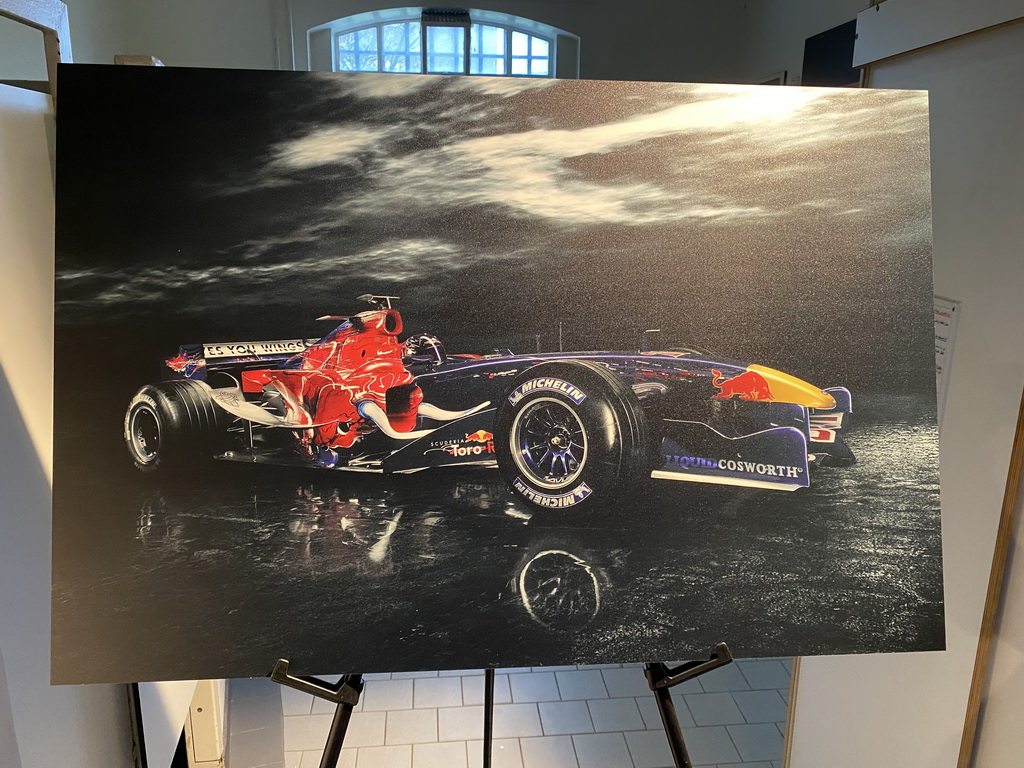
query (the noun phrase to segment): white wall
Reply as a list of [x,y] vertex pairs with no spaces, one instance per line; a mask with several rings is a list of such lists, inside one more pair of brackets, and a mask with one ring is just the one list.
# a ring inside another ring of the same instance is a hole
[[46,81],[47,73],[41,32],[8,18],[0,17],[0,80],[27,80]]
[[105,63],[112,64],[114,55],[120,53],[125,53],[125,13],[127,7],[143,4],[136,0],[64,0],[68,9],[69,23],[75,63]]
[[[793,768],[841,768],[866,765],[941,768],[956,764],[1018,405],[1024,385],[1024,301],[1024,216],[1024,56],[1024,22],[976,33],[894,58],[872,68],[873,87],[929,89],[931,106],[935,292],[963,302],[941,440],[941,460],[947,647],[946,653],[806,659],[802,665],[793,734]],[[1012,573],[996,653],[996,665],[976,763],[981,768],[1007,768],[1021,765],[1021,713],[1024,709],[1021,639],[1024,635],[1024,569],[1018,564]],[[878,14],[914,5],[921,14],[942,14],[949,6],[968,7],[956,0],[886,0]]]
[[[6,330],[0,338],[0,453],[0,637],[0,765],[4,768],[117,768],[131,766],[131,744],[124,686],[49,687],[50,491],[53,225],[52,114],[47,96],[0,85],[0,240],[4,246],[0,251],[0,326]],[[111,61],[123,42],[122,0],[67,0],[76,61]],[[0,32],[0,78],[46,79],[41,33],[11,25]]]
[[[537,20],[581,36],[581,76],[589,79],[690,81],[695,82],[754,82],[782,69],[789,70],[791,83],[799,81],[805,39],[852,19],[868,5],[868,0],[717,0],[713,3],[684,0],[623,4],[607,0],[465,0],[447,5],[490,9]],[[307,66],[306,30],[347,15],[404,4],[399,0],[149,0],[126,3],[128,52],[156,55],[169,65],[251,68],[291,68],[292,53],[298,70]],[[91,2],[116,2],[125,0],[87,0]]]
[[[625,4],[608,0],[470,0],[444,4],[453,7],[479,8],[507,13],[539,21],[580,36],[580,77],[591,79],[725,82],[736,78],[740,62],[729,54],[737,43],[737,27],[741,5],[740,0],[718,0],[712,3],[683,0],[672,2],[638,2]],[[291,0],[290,5],[297,68],[305,68],[307,59],[305,35],[307,29],[347,15],[389,7],[415,4],[380,0]]]
[[132,764],[125,686],[49,687],[50,613],[50,480],[52,441],[53,216],[54,212],[51,157],[52,119],[48,96],[0,85],[0,258],[0,329],[0,422],[0,495],[0,644],[7,689],[0,692],[0,736],[4,736],[4,698],[8,699],[15,738],[0,749],[0,758],[20,761],[21,768],[126,768]]
[[276,0],[145,0],[145,2],[130,2],[126,9],[127,53],[154,55],[169,66],[271,69],[278,69],[278,29],[276,13],[285,6]]
[[[467,0],[454,6],[484,8],[534,19],[581,36],[581,76],[589,79],[705,81],[722,83],[739,79],[744,66],[738,51],[744,37],[740,27],[743,4],[740,0],[643,2],[626,5],[607,0]],[[166,65],[272,69],[291,68],[293,54],[297,69],[306,68],[306,30],[346,15],[404,4],[399,0],[150,0],[125,3],[126,52],[158,56]],[[89,0],[93,2],[114,2],[119,0]]]
[[[985,149],[978,165],[970,168],[960,192],[978,200],[972,207],[984,208],[988,219],[971,223],[972,228],[993,227],[977,240],[956,239],[952,246],[963,254],[979,246],[992,255],[992,268],[987,276],[985,296],[1001,304],[998,310],[988,313],[990,335],[984,339],[984,355],[1006,355],[1005,346],[1009,342],[1009,359],[989,367],[995,379],[1000,398],[990,407],[1013,409],[1021,391],[1024,365],[1021,333],[1024,323],[1021,297],[1024,293],[1024,225],[1019,214],[1024,207],[1024,69],[1024,19],[1013,24],[946,44],[968,62],[982,57],[985,69],[972,66],[953,72],[953,60],[946,59],[942,68],[936,66],[930,76],[959,86],[950,99],[965,99],[978,88],[978,80],[966,77],[972,69],[990,96],[981,115],[965,115],[960,119],[984,124],[973,140]],[[1020,768],[1024,744],[1021,728],[1024,721],[1024,554],[1019,550],[1024,539],[1024,510],[1018,508],[1013,541],[1017,543],[1007,564],[1001,610],[992,651],[991,670],[976,741],[975,764],[980,768]],[[970,369],[961,370],[961,396],[966,403],[976,397]],[[999,449],[1005,446],[1012,422],[1011,413],[1001,412]],[[971,260],[961,258],[957,278],[975,285]],[[916,56],[922,66],[932,68],[931,59],[942,55],[942,49]],[[993,452],[995,467],[1003,467],[1005,454]],[[955,224],[963,223],[971,213],[961,210]],[[965,102],[956,112],[969,107]],[[1017,9],[1024,17],[1024,6]]]
[[[737,78],[741,64],[733,52],[739,41],[737,27],[741,6],[740,0],[718,0],[714,3],[696,2],[643,2],[624,6],[611,0],[483,0],[455,3],[456,6],[485,8],[534,19],[581,36],[581,76],[594,79],[729,81]],[[343,16],[403,3],[385,0],[156,0],[127,5],[127,36],[130,52],[155,55],[169,65],[253,68],[291,68],[293,39],[296,68],[304,68],[307,59],[305,30]]]
[[[75,61],[82,63],[112,63],[115,53],[124,53],[125,35],[124,15],[128,0],[64,0],[67,7]],[[48,80],[41,32],[7,18],[0,18],[0,80]]]
[[14,725],[14,717],[9,694],[5,667],[2,652],[0,652],[0,766],[7,768],[22,768]]
[[788,70],[788,84],[800,84],[805,39],[849,21],[870,4],[867,0],[748,0],[743,5],[740,17],[740,39],[736,52],[741,62],[737,82],[760,82],[779,70]]

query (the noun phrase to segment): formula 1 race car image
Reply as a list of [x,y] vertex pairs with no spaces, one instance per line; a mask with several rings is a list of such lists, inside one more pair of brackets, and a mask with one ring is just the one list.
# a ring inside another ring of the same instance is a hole
[[817,465],[850,463],[855,458],[841,437],[851,414],[851,393],[842,387],[822,389],[780,371],[675,348],[664,351],[514,353],[499,349],[486,354],[449,354],[437,337],[415,333],[404,340],[402,319],[389,296],[364,295],[372,309],[347,317],[325,316],[339,324],[323,338],[252,342],[187,344],[164,363],[165,380],[143,386],[128,405],[123,434],[136,467],[145,472],[180,465],[204,455],[223,460],[381,473],[410,473],[438,467],[474,465],[498,467],[515,495],[534,508],[588,508],[633,488],[644,478],[720,484],[791,491],[810,485],[809,471]]

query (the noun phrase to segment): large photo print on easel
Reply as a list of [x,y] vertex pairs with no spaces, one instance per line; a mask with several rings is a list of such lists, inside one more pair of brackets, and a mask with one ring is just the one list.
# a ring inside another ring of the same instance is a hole
[[339,75],[80,66],[62,69],[58,141],[54,518],[53,679],[64,683],[262,675],[279,656],[312,673],[643,661],[698,657],[724,639],[738,657],[940,649],[944,646],[933,344],[927,102],[919,92],[380,75]]

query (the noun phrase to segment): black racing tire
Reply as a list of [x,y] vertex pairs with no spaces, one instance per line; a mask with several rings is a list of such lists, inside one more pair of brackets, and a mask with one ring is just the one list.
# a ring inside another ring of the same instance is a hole
[[130,401],[124,420],[124,440],[135,465],[140,471],[147,472],[186,467],[216,452],[223,444],[226,432],[226,414],[213,401],[204,385],[196,381],[177,380],[144,385]]
[[609,368],[590,361],[570,360],[540,363],[519,374],[497,408],[494,430],[497,464],[515,495],[533,509],[583,511],[613,501],[633,490],[649,468],[650,449],[644,413],[632,389]]

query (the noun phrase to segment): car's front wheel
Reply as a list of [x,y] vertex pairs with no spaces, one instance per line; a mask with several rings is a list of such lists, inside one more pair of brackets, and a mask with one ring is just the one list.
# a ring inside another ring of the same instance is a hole
[[157,383],[143,386],[130,401],[124,420],[124,440],[135,465],[140,471],[150,472],[162,468],[185,465],[198,458],[213,452],[224,435],[224,414],[214,402],[203,384],[194,381],[182,380]]
[[647,465],[647,439],[643,413],[635,394],[617,375],[605,367],[589,361],[571,360],[538,364],[521,373],[498,408],[495,423],[495,447],[499,466],[518,498],[538,509],[585,509],[606,502],[633,487]]

